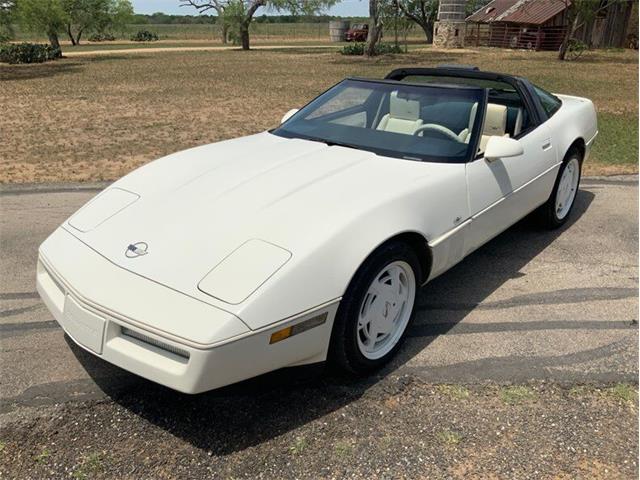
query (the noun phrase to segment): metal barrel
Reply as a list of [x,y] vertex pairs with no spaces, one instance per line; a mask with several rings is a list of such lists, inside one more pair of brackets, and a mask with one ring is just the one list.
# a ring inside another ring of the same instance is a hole
[[340,21],[331,21],[329,24],[329,28],[330,40],[333,42],[341,42],[345,40],[345,35],[347,31],[350,27],[350,21],[338,20]]

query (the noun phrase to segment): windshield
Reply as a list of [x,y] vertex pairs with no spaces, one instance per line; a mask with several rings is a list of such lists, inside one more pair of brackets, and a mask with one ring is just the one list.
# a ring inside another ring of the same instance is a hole
[[411,85],[398,82],[383,82],[349,79],[340,83],[321,95],[271,133],[288,138],[300,138],[366,150],[382,155],[413,160],[449,163],[467,161],[477,133],[472,126],[481,124],[475,120],[485,94],[482,88],[455,88]]

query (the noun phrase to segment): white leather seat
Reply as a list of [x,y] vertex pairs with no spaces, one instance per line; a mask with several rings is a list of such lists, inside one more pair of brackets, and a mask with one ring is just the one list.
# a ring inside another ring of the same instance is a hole
[[487,142],[491,136],[509,136],[506,132],[507,118],[507,107],[503,105],[489,103],[487,106],[487,110],[485,118],[482,137],[481,138],[479,151],[484,152]]
[[420,112],[420,102],[417,100],[406,99],[398,97],[398,91],[393,91],[390,96],[390,110],[388,114],[384,115],[377,127],[377,130],[412,135],[424,122],[419,118]]

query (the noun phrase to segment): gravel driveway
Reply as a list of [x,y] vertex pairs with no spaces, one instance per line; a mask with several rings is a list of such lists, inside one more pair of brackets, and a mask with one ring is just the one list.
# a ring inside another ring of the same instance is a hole
[[161,388],[98,360],[73,345],[58,327],[33,291],[37,246],[59,223],[104,186],[72,186],[6,187],[0,190],[1,272],[0,307],[0,422],[0,478],[283,478],[638,478],[637,378],[638,374],[638,177],[585,178],[571,225],[556,232],[542,232],[527,218],[419,292],[419,311],[403,349],[392,365],[373,377],[358,381],[313,368],[286,370],[204,395],[186,396]]

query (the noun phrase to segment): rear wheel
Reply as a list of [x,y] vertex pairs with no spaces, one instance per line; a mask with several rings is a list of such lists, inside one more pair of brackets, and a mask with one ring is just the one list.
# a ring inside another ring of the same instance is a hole
[[399,348],[407,327],[413,315],[418,284],[421,273],[418,259],[412,248],[402,242],[393,242],[379,248],[368,258],[355,275],[344,296],[339,307],[334,324],[330,349],[330,360],[339,367],[351,373],[364,374],[387,363]]
[[545,204],[541,207],[539,212],[543,222],[547,228],[556,228],[564,224],[567,220],[573,208],[579,187],[581,172],[582,156],[578,150],[571,150],[567,155],[561,166],[551,195]]

